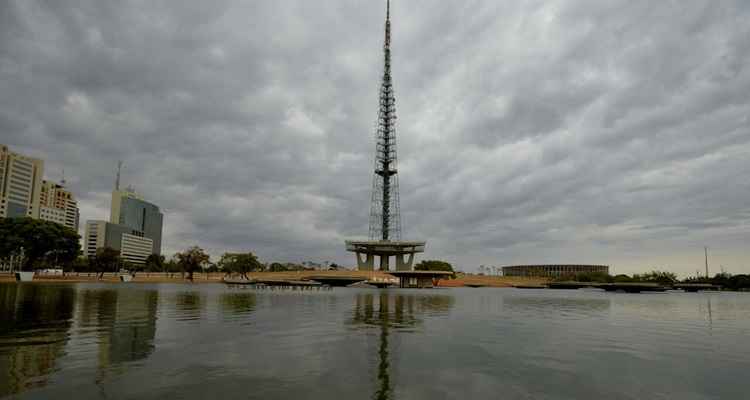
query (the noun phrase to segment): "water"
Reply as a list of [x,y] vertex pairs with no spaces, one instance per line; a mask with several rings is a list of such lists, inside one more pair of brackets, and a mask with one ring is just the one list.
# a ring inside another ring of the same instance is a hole
[[339,288],[332,291],[277,291],[230,288],[222,285],[0,284],[0,397],[27,399],[75,398],[80,399],[334,399],[438,399],[477,398],[529,399],[748,399],[747,383],[750,376],[750,294],[726,293],[613,294],[604,292],[503,289],[374,290]]

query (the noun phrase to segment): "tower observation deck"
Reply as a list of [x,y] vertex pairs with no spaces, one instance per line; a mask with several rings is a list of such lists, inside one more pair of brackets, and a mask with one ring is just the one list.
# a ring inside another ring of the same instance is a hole
[[396,129],[395,98],[391,74],[391,36],[390,1],[388,0],[386,9],[385,36],[383,50],[384,69],[379,94],[379,105],[376,135],[375,161],[369,223],[369,241],[346,241],[347,251],[355,252],[359,270],[373,270],[376,256],[380,257],[380,270],[389,271],[389,260],[392,255],[396,258],[396,270],[401,271],[408,271],[412,269],[415,253],[424,251],[426,242],[410,241],[401,241],[401,225],[396,146]]

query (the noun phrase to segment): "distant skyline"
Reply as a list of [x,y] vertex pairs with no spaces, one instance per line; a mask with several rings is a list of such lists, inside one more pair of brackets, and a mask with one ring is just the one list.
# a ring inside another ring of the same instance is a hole
[[[711,272],[750,273],[750,17],[750,3],[743,1],[477,1],[455,2],[394,0],[391,5],[393,74],[396,102],[403,239],[428,240],[422,259],[444,259],[465,271],[477,271],[478,266],[549,263],[608,264],[613,273],[634,273],[659,268],[685,276],[704,271],[703,247],[708,246]],[[342,245],[345,238],[367,237],[378,89],[381,75],[385,1],[196,1],[165,2],[74,0],[59,2],[12,0],[0,3],[0,142],[25,155],[45,159],[46,177],[59,182],[64,167],[67,186],[78,198],[82,220],[107,218],[118,160],[124,160],[122,186],[132,185],[164,212],[163,254],[168,255],[196,243],[216,257],[226,251],[253,251],[264,261],[333,261],[350,267],[354,262]]]

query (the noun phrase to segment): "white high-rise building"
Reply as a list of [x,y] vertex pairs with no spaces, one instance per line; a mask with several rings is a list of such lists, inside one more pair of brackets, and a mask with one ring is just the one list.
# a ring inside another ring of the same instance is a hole
[[95,256],[98,250],[106,247],[111,248],[119,252],[121,260],[136,264],[144,264],[148,256],[152,254],[153,240],[143,236],[143,232],[133,229],[129,227],[100,220],[88,220],[86,223],[84,253],[88,257]]
[[44,166],[43,160],[18,154],[10,151],[7,146],[0,144],[0,218],[8,218],[29,217],[58,223],[77,231],[79,223],[79,210],[73,193],[66,189],[64,185],[43,180]]
[[29,217],[38,219],[40,215],[40,199],[44,164],[43,160],[22,155],[10,151],[6,145],[0,144],[0,217],[7,218]]
[[97,249],[105,247],[106,229],[107,221],[97,220],[87,220],[85,226],[84,255],[88,257],[92,257],[96,255]]

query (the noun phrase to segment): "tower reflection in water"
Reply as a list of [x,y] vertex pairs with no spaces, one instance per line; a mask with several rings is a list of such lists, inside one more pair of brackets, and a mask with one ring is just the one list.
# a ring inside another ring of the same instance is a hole
[[391,349],[395,346],[389,342],[398,340],[398,334],[413,332],[424,323],[424,316],[444,314],[450,311],[454,303],[453,296],[407,294],[384,290],[377,294],[367,293],[356,295],[353,316],[348,322],[353,329],[377,330],[378,336],[377,365],[377,385],[373,398],[379,400],[389,399],[393,398],[393,383],[391,379],[391,372],[396,366],[398,360],[397,353]]

